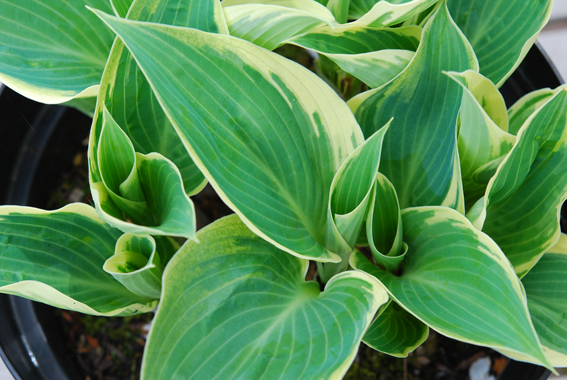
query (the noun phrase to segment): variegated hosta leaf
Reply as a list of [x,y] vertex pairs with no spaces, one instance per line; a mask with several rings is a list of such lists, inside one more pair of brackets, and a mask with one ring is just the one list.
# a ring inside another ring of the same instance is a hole
[[429,334],[429,327],[409,313],[404,309],[394,302],[390,300],[388,304],[382,305],[376,318],[366,332],[363,338],[363,342],[376,350],[396,357],[405,358],[426,340]]
[[367,274],[353,271],[344,272],[333,278],[321,293],[318,283],[304,280],[308,267],[308,262],[281,251],[250,232],[235,214],[217,221],[199,232],[200,244],[189,242],[177,253],[164,273],[162,301],[153,323],[145,353],[142,374],[142,379],[201,379],[224,378],[269,379],[279,378],[294,379],[341,379],[353,360],[359,344],[378,307],[387,301],[387,293],[377,281]]
[[[488,180],[496,171],[485,172],[492,167],[484,165],[507,154],[512,148],[516,140],[515,136],[506,132],[508,125],[507,111],[504,100],[498,90],[491,81],[474,71],[470,70],[461,73],[446,73],[463,87],[463,96],[459,115],[460,121],[458,136],[458,143],[461,172],[467,205],[473,205],[484,193]],[[488,177],[485,183],[478,179]]]
[[537,36],[548,20],[551,12],[552,0],[525,1],[521,0],[503,0],[491,1],[489,7],[485,0],[448,0],[448,7],[453,18],[473,46],[480,65],[480,72],[499,87],[504,83],[521,62],[535,41]]
[[156,241],[149,235],[143,235],[125,234],[117,241],[114,255],[104,262],[103,270],[111,275],[133,293],[145,298],[154,299],[159,299],[161,294],[161,281],[163,266],[160,259],[159,253],[156,252]]
[[567,89],[563,89],[558,92],[543,106],[530,116],[518,133],[516,144],[500,165],[488,185],[485,196],[474,205],[467,215],[474,225],[490,236],[499,245],[513,265],[517,274],[521,276],[528,272],[546,250],[550,248],[559,238],[559,210],[567,195]]
[[123,18],[125,18],[127,14],[129,9],[133,2],[133,0],[110,0],[113,9],[116,16]]
[[[409,18],[420,13],[435,4],[439,0],[393,0],[389,1],[383,0],[376,1],[360,0],[351,0],[349,14],[352,18],[359,19],[350,25],[377,27],[391,26],[400,23]],[[367,6],[374,3],[370,9]]]
[[96,96],[101,77],[114,36],[104,28],[102,23],[86,9],[85,4],[107,12],[112,11],[108,0],[79,0],[71,1],[49,0],[21,0],[15,1],[1,0],[0,5],[0,81],[17,92],[36,101],[52,104],[65,102],[77,97],[91,97]]
[[333,276],[347,269],[350,255],[355,247],[368,212],[369,205],[372,200],[373,188],[378,172],[382,142],[390,123],[389,122],[357,148],[343,163],[337,172],[331,185],[328,213],[326,243],[326,247],[332,251],[341,255],[343,261],[339,263],[318,263],[319,278],[326,284]]
[[407,245],[403,243],[402,228],[402,220],[400,208],[395,189],[389,180],[382,173],[377,174],[373,197],[366,222],[366,235],[375,263],[391,271],[395,270],[403,260],[407,252]]
[[477,63],[471,47],[452,20],[444,2],[424,27],[421,43],[412,61],[396,78],[376,89],[365,92],[351,99],[348,103],[367,137],[393,116],[391,127],[385,137],[380,167],[380,171],[387,176],[396,189],[401,208],[425,205],[444,205],[464,211],[464,205],[456,140],[456,120],[461,101],[462,90],[458,84],[442,73],[443,69],[462,71],[471,68],[476,69]]
[[559,241],[547,251],[533,268],[522,280],[527,296],[529,309],[533,323],[545,352],[549,360],[554,367],[567,367],[567,317],[567,305],[565,301],[567,293],[567,235],[561,234]]
[[144,234],[179,236],[191,239],[195,236],[196,224],[194,206],[191,200],[184,191],[180,173],[173,163],[158,153],[151,153],[147,155],[136,153],[128,137],[116,123],[108,111],[104,109],[103,124],[98,151],[98,163],[102,181],[92,184],[91,188],[95,204],[102,218],[108,223],[124,232]]
[[288,40],[287,42],[315,51],[326,56],[335,62],[340,68],[361,80],[371,87],[378,87],[392,79],[404,69],[413,57],[419,43],[421,35],[421,28],[415,26],[391,29],[381,29],[362,27],[353,27],[346,30],[337,30],[324,26]]
[[350,3],[351,0],[327,0],[326,7],[333,13],[334,17],[338,23],[343,24],[348,21],[348,15]]
[[329,191],[334,175],[344,160],[363,140],[361,131],[349,109],[333,90],[314,74],[301,66],[267,50],[237,38],[162,25],[122,20],[97,12],[116,31],[133,54],[149,81],[158,99],[197,164],[224,201],[233,209],[254,232],[278,247],[298,256],[325,262],[339,262],[341,257],[325,248],[325,237]]
[[[315,14],[303,9],[291,8],[279,5],[265,4],[248,4],[227,6],[223,4],[225,17],[229,28],[230,35],[244,39],[264,48],[271,50],[275,49],[288,39],[296,35],[304,33],[316,27],[327,24],[331,24],[334,20],[332,14],[325,15]],[[311,0],[302,0],[306,2],[315,3]]]
[[385,285],[394,301],[422,321],[440,333],[462,341],[521,354],[531,362],[550,367],[540,345],[530,318],[523,290],[519,281],[506,257],[490,237],[474,228],[467,219],[455,210],[444,207],[420,207],[403,210],[404,240],[409,246],[401,276],[397,276],[376,267],[361,254],[357,252],[351,257],[351,265],[355,268],[372,274]]
[[[145,154],[156,152],[171,160],[180,169],[185,190],[190,195],[199,192],[206,183],[204,176],[193,162],[178,135],[160,106],[147,81],[129,52],[120,40],[116,40],[113,47],[102,79],[100,95],[92,126],[89,145],[90,181],[94,183],[102,181],[98,171],[97,152],[103,120],[103,110],[105,106],[130,139],[136,151]],[[218,0],[208,0],[183,4],[176,0],[135,0],[128,18],[131,19],[198,28],[210,32],[222,32],[226,27]]]
[[542,106],[561,90],[567,88],[567,85],[563,85],[553,90],[549,88],[542,89],[531,92],[521,98],[508,110],[509,120],[509,133],[516,135],[529,117],[538,109]]
[[93,208],[84,204],[76,203],[55,211],[45,211],[29,207],[7,206],[0,207],[0,293],[17,295],[57,307],[94,315],[123,316],[152,311],[156,303],[145,297],[141,297],[128,290],[102,269],[104,262],[113,255],[115,243],[122,233],[101,221]]

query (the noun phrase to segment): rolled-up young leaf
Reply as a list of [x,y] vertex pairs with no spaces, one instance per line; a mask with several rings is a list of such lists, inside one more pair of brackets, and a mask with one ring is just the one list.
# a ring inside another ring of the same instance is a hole
[[109,224],[128,233],[178,236],[192,239],[195,235],[196,227],[195,212],[193,203],[184,190],[180,173],[173,163],[158,153],[144,155],[136,153],[128,137],[116,123],[108,111],[104,108],[104,123],[98,147],[98,170],[102,181],[91,185],[93,199],[101,217]]
[[115,244],[122,233],[102,221],[92,207],[78,203],[53,211],[46,211],[28,207],[8,206],[0,206],[0,293],[13,294],[61,308],[94,315],[123,316],[152,311],[156,304],[152,299],[134,294],[103,270],[104,262],[113,255]]
[[199,232],[200,245],[190,241],[177,253],[164,273],[162,299],[148,338],[142,370],[142,379],[206,379],[231,377],[253,379],[263,378],[310,379],[341,379],[354,359],[361,340],[376,311],[388,298],[385,290],[373,277],[362,272],[348,271],[335,276],[321,293],[318,282],[304,281],[309,262],[283,252],[252,233],[235,214],[217,221]]
[[105,261],[103,269],[135,294],[151,299],[159,299],[161,295],[161,285],[162,271],[163,267],[159,255],[156,251],[156,241],[149,235],[142,235],[124,234],[117,242],[114,255]]

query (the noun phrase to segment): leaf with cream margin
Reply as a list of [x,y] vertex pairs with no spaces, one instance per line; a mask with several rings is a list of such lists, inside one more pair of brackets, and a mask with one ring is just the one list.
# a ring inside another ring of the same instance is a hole
[[110,0],[113,9],[116,16],[123,18],[125,18],[133,2],[133,0]]
[[509,122],[509,133],[516,135],[529,117],[538,109],[542,106],[561,90],[567,88],[567,85],[562,85],[555,89],[546,88],[534,91],[527,94],[521,98],[508,110]]
[[308,261],[287,254],[252,233],[239,219],[236,214],[217,221],[199,232],[200,244],[187,242],[172,260],[163,276],[163,296],[149,335],[142,367],[142,379],[203,379],[222,378],[275,379],[341,379],[354,359],[360,342],[376,311],[388,298],[386,291],[373,277],[364,273],[352,271],[344,272],[333,278],[321,293],[318,283],[304,280],[309,265]]
[[450,208],[434,206],[403,209],[404,242],[409,246],[401,275],[396,276],[375,266],[358,251],[351,258],[351,267],[372,274],[386,287],[393,300],[428,326],[449,337],[469,343],[517,353],[525,356],[530,362],[552,368],[544,354],[531,321],[522,286],[505,255],[489,236],[479,231],[461,214]]
[[98,212],[107,223],[128,233],[179,236],[194,240],[196,227],[194,204],[185,192],[179,171],[171,161],[157,153],[151,153],[147,155],[136,153],[128,137],[116,123],[108,111],[104,109],[104,120],[98,150],[98,163],[102,181],[91,186],[94,201]]
[[[147,81],[129,52],[120,40],[116,40],[112,48],[102,79],[99,101],[94,114],[89,143],[89,172],[91,185],[101,181],[97,158],[98,145],[103,122],[103,109],[106,108],[128,136],[137,152],[144,154],[156,152],[171,160],[178,168],[183,178],[184,189],[190,195],[197,193],[205,186],[206,180],[191,158],[178,135],[160,106]],[[128,18],[197,28],[210,32],[222,32],[227,30],[222,11],[217,0],[209,0],[182,4],[175,0],[135,0],[132,5]]]
[[[230,35],[244,39],[267,49],[272,50],[283,44],[288,39],[296,35],[304,33],[318,26],[331,24],[334,20],[331,14],[325,15],[315,14],[303,9],[291,8],[279,5],[265,4],[245,4],[241,5],[223,6],[224,13],[229,29]],[[311,4],[314,1],[308,0]]]
[[407,245],[403,243],[402,226],[402,220],[400,208],[395,189],[389,180],[379,172],[378,174],[371,203],[366,222],[366,235],[375,263],[390,271],[397,269],[400,264],[404,259],[407,252]]
[[[344,26],[354,25],[359,26],[379,27],[392,26],[401,23],[407,19],[424,11],[439,1],[437,0],[393,0],[389,2],[385,0],[378,1],[366,12],[366,6],[369,2],[365,0],[365,8],[360,8],[356,11],[353,9],[364,2],[357,0],[351,0],[349,12],[353,17],[359,19]],[[361,12],[365,13],[357,17]]]
[[533,1],[515,0],[493,1],[488,5],[485,0],[448,0],[449,10],[453,18],[473,46],[480,65],[480,72],[499,87],[503,84],[519,65],[530,49],[542,28],[546,25],[551,12],[552,0],[541,0]]
[[145,298],[154,299],[159,299],[161,295],[161,281],[163,268],[159,254],[156,251],[156,241],[149,235],[143,235],[125,234],[119,238],[116,244],[114,255],[104,262],[103,270],[111,275],[133,293]]
[[567,235],[561,234],[560,238],[556,244],[547,251],[533,268],[522,280],[527,296],[529,309],[533,323],[545,352],[549,360],[554,367],[567,367],[567,317],[567,306],[565,302],[567,290]]
[[225,203],[239,215],[247,226],[260,236],[291,254],[323,262],[340,262],[341,257],[325,248],[325,237],[329,191],[334,174],[349,154],[364,141],[361,131],[348,107],[328,85],[307,69],[276,54],[243,40],[228,36],[206,33],[192,29],[122,20],[94,11],[116,31],[133,54],[152,87],[159,101],[196,163]]
[[[462,73],[448,72],[447,75],[463,87],[463,95],[459,115],[460,125],[458,135],[458,144],[461,172],[465,194],[466,203],[471,205],[484,195],[489,178],[495,173],[495,169],[486,174],[491,167],[485,165],[507,154],[512,148],[516,140],[515,136],[505,132],[508,128],[508,116],[505,104],[501,94],[491,81],[475,71],[469,70]],[[479,182],[478,179],[488,177],[486,182]]]
[[390,121],[362,144],[345,160],[337,172],[331,185],[327,216],[326,247],[333,252],[341,255],[342,261],[338,263],[318,263],[318,273],[322,282],[326,283],[335,275],[347,269],[350,255],[355,247],[368,212],[369,205],[372,200],[373,189],[376,178],[379,174],[378,169],[382,144],[384,136],[389,127]]
[[340,68],[361,80],[371,87],[377,87],[382,85],[398,75],[407,65],[413,57],[418,46],[421,36],[421,28],[414,26],[393,29],[389,28],[381,29],[362,27],[354,27],[347,30],[336,30],[327,26],[314,29],[305,34],[294,37],[286,42],[305,48],[313,50],[333,60]]
[[39,102],[51,104],[66,102],[74,98],[92,97],[97,95],[101,77],[114,37],[109,31],[104,29],[103,24],[86,9],[85,4],[108,12],[112,10],[108,0],[81,0],[71,1],[49,0],[21,0],[15,1],[1,0],[0,5],[0,81],[22,95]]
[[518,276],[522,277],[532,268],[544,252],[554,245],[560,235],[559,218],[560,208],[567,195],[567,89],[562,89],[530,116],[519,131],[516,144],[498,167],[496,173],[490,180],[485,195],[472,207],[467,216],[477,228],[488,234],[499,245],[513,265]]
[[393,116],[394,120],[385,137],[381,161],[380,170],[394,185],[402,209],[407,207],[429,205],[440,205],[452,207],[464,212],[464,203],[457,147],[456,124],[462,93],[460,86],[442,72],[447,70],[464,71],[470,68],[477,69],[476,58],[468,42],[451,19],[445,4],[440,6],[424,27],[421,43],[413,59],[399,75],[384,85],[356,96],[348,102],[367,137]]
[[425,341],[429,334],[429,327],[409,313],[404,309],[394,302],[390,300],[388,304],[382,305],[375,320],[372,323],[366,332],[363,338],[363,342],[370,347],[378,351],[400,358],[405,358]]
[[115,244],[122,233],[101,221],[93,208],[84,204],[76,203],[54,211],[46,211],[30,207],[8,206],[0,206],[0,293],[16,295],[57,307],[93,315],[120,316],[130,315],[152,311],[156,304],[150,299],[133,294],[102,269],[104,262],[113,255]]

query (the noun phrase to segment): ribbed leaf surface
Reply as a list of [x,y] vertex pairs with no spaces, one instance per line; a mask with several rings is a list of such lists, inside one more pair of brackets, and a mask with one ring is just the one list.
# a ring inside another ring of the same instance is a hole
[[174,257],[164,273],[163,297],[151,330],[145,353],[142,374],[142,379],[279,379],[340,379],[351,364],[363,335],[379,306],[387,301],[387,294],[377,281],[367,274],[351,271],[342,273],[331,280],[322,293],[317,283],[304,281],[309,262],[283,252],[256,236],[244,226],[237,216],[233,215],[216,222],[198,233],[200,244],[188,243]]

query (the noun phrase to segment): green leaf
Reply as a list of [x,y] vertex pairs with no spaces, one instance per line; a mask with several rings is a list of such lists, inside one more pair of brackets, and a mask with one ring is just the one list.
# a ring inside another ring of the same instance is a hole
[[196,224],[194,206],[184,190],[180,173],[173,163],[158,153],[151,153],[147,155],[136,153],[127,136],[112,118],[109,112],[104,108],[103,126],[98,152],[98,160],[102,181],[92,184],[91,189],[96,207],[105,221],[115,227],[129,233],[178,236],[192,239],[195,235]]
[[133,54],[149,81],[159,101],[199,167],[225,203],[231,207],[254,232],[278,247],[292,254],[324,262],[339,262],[341,257],[325,248],[325,237],[329,191],[334,175],[344,160],[363,140],[359,126],[346,105],[322,80],[303,67],[276,54],[234,37],[207,33],[192,29],[122,20],[97,12],[120,36]]
[[[456,120],[461,101],[461,88],[443,73],[443,69],[462,71],[471,68],[476,69],[477,65],[472,49],[450,17],[446,7],[443,2],[424,28],[421,43],[412,61],[396,78],[376,89],[365,92],[351,99],[348,103],[360,124],[365,136],[369,136],[389,119],[394,117],[391,127],[385,137],[381,161],[380,170],[393,184],[398,195],[401,208],[426,205],[440,205],[452,207],[464,212],[464,205],[456,140]],[[408,110],[419,110],[419,112],[408,112]]]
[[[349,15],[353,18],[358,18],[357,21],[350,23],[352,25],[378,27],[392,26],[412,17],[420,13],[438,2],[438,0],[393,0],[389,1],[383,0],[378,1],[358,0],[351,0]],[[373,3],[372,8],[367,7]]]
[[371,274],[380,280],[388,290],[393,300],[430,327],[445,335],[465,342],[521,354],[531,362],[551,367],[543,352],[531,321],[522,287],[509,262],[498,246],[485,234],[475,229],[467,219],[455,210],[444,207],[421,207],[403,210],[404,240],[409,246],[401,275],[397,276],[376,267],[361,254],[357,252],[351,257],[351,266]]
[[371,251],[376,264],[380,265],[390,271],[396,270],[407,254],[407,245],[403,243],[402,228],[402,218],[399,204],[395,189],[389,180],[379,172],[374,187],[374,193],[366,222],[366,234]]
[[528,307],[536,330],[547,357],[554,367],[567,367],[567,318],[567,306],[565,302],[567,287],[567,235],[561,234],[559,241],[547,251],[533,268],[522,280],[528,301]]
[[331,11],[335,18],[338,23],[343,24],[348,21],[348,15],[350,3],[350,0],[328,0],[326,7]]
[[0,292],[20,296],[57,307],[94,315],[123,316],[152,311],[156,304],[151,299],[133,294],[102,269],[104,262],[113,255],[115,243],[122,233],[101,221],[94,209],[84,204],[75,203],[55,211],[45,211],[29,207],[7,206],[0,206]]
[[[129,52],[124,46],[118,39],[111,50],[101,83],[101,89],[98,106],[95,112],[89,145],[90,178],[92,183],[101,182],[97,159],[97,152],[103,120],[103,107],[107,108],[113,117],[128,136],[137,152],[144,154],[156,152],[171,160],[180,169],[185,190],[190,195],[198,192],[206,185],[206,180],[191,158],[178,135],[160,106],[144,76]],[[201,1],[190,6],[186,5],[181,6],[177,0],[135,0],[128,17],[132,19],[199,28],[209,32],[222,32],[224,23],[222,9],[216,0]]]
[[550,100],[556,94],[567,86],[563,85],[553,90],[548,88],[537,90],[527,94],[521,98],[508,110],[509,120],[509,134],[517,135],[520,129],[529,117],[538,109]]
[[217,221],[199,232],[200,244],[189,242],[177,253],[164,273],[162,302],[153,323],[145,353],[142,374],[142,379],[168,379],[181,378],[192,379],[233,378],[341,379],[354,358],[363,335],[379,306],[387,301],[387,294],[377,281],[365,273],[351,271],[342,273],[331,280],[322,293],[317,283],[304,280],[308,267],[308,261],[297,258],[277,249],[248,230],[235,214]]
[[313,50],[328,57],[336,63],[340,68],[361,80],[371,87],[378,87],[392,79],[404,69],[413,57],[419,43],[421,35],[421,28],[415,26],[392,29],[380,29],[364,27],[354,27],[347,29],[336,30],[335,28],[325,26],[310,31],[287,41],[287,42],[304,48]]
[[[463,96],[459,115],[460,125],[458,135],[458,146],[466,203],[472,205],[484,194],[488,180],[495,172],[491,170],[491,166],[485,165],[507,154],[512,148],[516,140],[515,136],[505,132],[508,128],[508,118],[504,100],[498,90],[491,81],[474,71],[470,70],[461,73],[450,72],[446,74],[463,87]],[[485,181],[479,181],[487,177]]]
[[[230,35],[244,39],[264,48],[271,50],[275,49],[288,39],[296,35],[304,33],[318,26],[330,24],[334,21],[332,14],[311,13],[311,9],[300,9],[287,7],[280,5],[281,1],[274,4],[248,4],[227,6],[223,0],[224,12],[229,29]],[[298,3],[308,2],[312,8],[314,2],[310,0],[305,0]]]
[[474,225],[490,236],[499,245],[513,265],[516,272],[520,277],[529,271],[545,251],[556,242],[560,235],[559,220],[560,207],[567,196],[567,89],[561,89],[548,102],[529,117],[518,133],[516,144],[500,165],[487,186],[486,195],[478,201],[467,215]]
[[448,0],[448,7],[453,18],[473,46],[480,65],[480,73],[500,87],[521,62],[535,41],[536,37],[547,22],[551,12],[552,0],[525,1],[521,0],[506,0],[492,1],[488,7],[485,0]]
[[389,122],[357,148],[343,163],[337,172],[331,185],[331,195],[329,199],[326,242],[326,247],[332,251],[341,255],[343,262],[335,263],[318,263],[318,270],[320,279],[324,283],[328,282],[334,275],[348,269],[348,260],[356,244],[368,212],[368,207],[372,200],[374,184],[378,175],[378,169],[383,138],[389,126]]
[[363,342],[376,350],[396,357],[405,358],[426,340],[429,334],[429,327],[391,300],[388,304],[382,305],[376,318],[366,332],[363,338]]
[[391,122],[390,121],[362,144],[346,159],[337,172],[331,186],[331,196],[329,200],[328,215],[328,226],[333,230],[328,230],[327,240],[332,240],[337,231],[347,245],[346,250],[342,251],[339,246],[332,250],[336,252],[351,252],[355,247],[363,222],[366,218],[368,206],[371,201],[372,189],[378,175],[378,169],[382,144],[385,135]]
[[86,9],[85,4],[108,12],[112,11],[108,0],[77,0],[73,1],[45,0],[41,1],[31,0],[8,1],[4,0],[0,2],[0,81],[17,92],[36,101],[52,104],[65,102],[71,99],[96,96],[98,92],[98,86],[114,36],[109,31],[104,29],[102,23]]
[[163,267],[159,255],[156,251],[156,241],[149,235],[142,235],[124,234],[117,242],[114,255],[104,262],[103,270],[111,275],[133,293],[145,298],[152,299],[159,299],[161,294],[161,280]]
[[123,18],[125,18],[133,2],[133,0],[110,0],[113,9],[116,16]]

